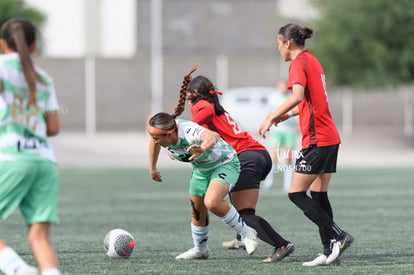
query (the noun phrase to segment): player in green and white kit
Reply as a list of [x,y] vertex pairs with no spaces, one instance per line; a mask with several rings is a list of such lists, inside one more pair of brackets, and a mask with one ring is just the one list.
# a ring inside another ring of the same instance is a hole
[[[270,146],[270,151],[273,163],[272,169],[264,181],[263,187],[268,190],[272,187],[274,179],[275,170],[283,172],[283,188],[284,192],[288,193],[291,185],[293,174],[294,152],[298,130],[298,120],[296,116],[291,118],[272,126],[271,127],[268,134]],[[270,95],[268,101],[270,111],[273,111],[288,99],[291,95],[288,89],[286,80],[282,79],[278,81],[278,93]]]
[[[0,218],[5,219],[13,213],[16,208],[20,208],[28,229],[28,239],[42,275],[59,275],[58,260],[49,240],[50,224],[57,222],[57,204],[58,174],[53,151],[51,146],[47,141],[47,136],[53,136],[59,132],[58,105],[52,80],[44,71],[33,65],[30,55],[36,48],[35,35],[35,28],[30,21],[23,19],[12,19],[3,25],[0,46],[3,53],[0,57],[0,184]],[[0,270],[7,274],[39,274],[37,268],[30,266],[10,247],[0,238]],[[6,233],[0,230],[1,234]]]
[[147,126],[147,131],[151,137],[149,156],[149,167],[151,178],[156,181],[161,181],[161,176],[156,167],[161,146],[165,147],[173,158],[183,162],[190,162],[194,168],[190,182],[189,191],[191,204],[192,216],[191,228],[194,247],[176,257],[176,259],[204,259],[208,257],[208,236],[209,228],[208,211],[211,211],[243,237],[248,254],[252,254],[257,246],[256,230],[246,225],[237,211],[229,202],[224,200],[229,191],[236,183],[240,172],[240,164],[236,153],[233,148],[222,139],[218,133],[209,130],[191,121],[177,119],[166,113],[158,113],[151,118]]

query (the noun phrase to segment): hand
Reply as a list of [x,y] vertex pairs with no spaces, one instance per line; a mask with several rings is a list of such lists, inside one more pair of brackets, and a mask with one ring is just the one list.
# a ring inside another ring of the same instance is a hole
[[168,155],[171,160],[176,160],[176,158],[174,158],[174,156],[169,152],[168,151]]
[[264,121],[261,126],[259,130],[259,135],[263,137],[264,138],[266,137],[266,133],[268,132],[270,128],[273,123],[273,121],[268,115]]
[[192,153],[192,156],[188,159],[191,161],[197,158],[202,155],[205,151],[202,149],[201,145],[198,145],[194,144],[196,145],[192,145],[186,150]]
[[162,182],[162,178],[160,172],[159,172],[155,169],[151,170],[150,171],[150,175],[152,179],[153,180],[158,182]]
[[276,126],[281,122],[286,120],[290,118],[291,117],[287,114],[282,115],[278,120],[273,121],[273,125]]

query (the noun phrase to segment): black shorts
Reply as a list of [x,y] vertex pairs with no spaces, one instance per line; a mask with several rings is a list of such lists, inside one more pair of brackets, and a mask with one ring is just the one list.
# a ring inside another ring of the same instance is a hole
[[311,145],[307,148],[301,150],[298,154],[295,165],[295,172],[299,173],[308,174],[315,174],[334,173],[336,172],[337,156],[338,156],[339,144],[335,145],[321,147],[317,147],[316,145]]
[[264,180],[271,169],[272,165],[272,161],[270,155],[267,150],[246,150],[239,154],[238,156],[240,163],[240,174],[237,182],[231,191],[232,192],[249,189],[258,189],[260,185],[260,181]]

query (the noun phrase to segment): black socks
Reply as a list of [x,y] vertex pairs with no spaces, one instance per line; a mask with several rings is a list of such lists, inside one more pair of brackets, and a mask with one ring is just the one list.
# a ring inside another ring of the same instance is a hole
[[[311,199],[305,192],[296,192],[292,193],[289,193],[289,199],[303,211],[305,215],[319,227],[322,242],[325,244],[329,240],[334,238],[336,239],[342,232],[339,226],[334,223],[333,219],[328,215],[332,215],[332,211],[327,195],[320,194],[315,196],[315,199]],[[322,206],[321,207],[320,201],[322,201],[324,205],[330,213],[328,214]],[[318,198],[316,201],[316,196]]]
[[258,235],[258,238],[267,243],[277,248],[282,246],[286,246],[289,242],[279,235],[266,220],[259,216],[255,215],[255,209],[243,209],[239,211],[239,213],[247,225],[255,229]]

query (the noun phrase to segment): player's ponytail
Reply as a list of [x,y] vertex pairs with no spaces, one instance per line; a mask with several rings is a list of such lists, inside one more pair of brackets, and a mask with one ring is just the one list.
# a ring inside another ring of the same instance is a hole
[[23,72],[27,85],[29,89],[29,96],[28,107],[32,105],[36,107],[36,83],[39,82],[45,84],[43,80],[39,76],[36,72],[30,55],[30,47],[35,43],[36,37],[36,30],[33,24],[28,20],[20,18],[16,19],[11,19],[5,23],[2,29],[2,36],[5,40],[8,46],[11,50],[16,51],[19,55],[20,61],[22,65]]
[[282,36],[287,40],[291,40],[295,42],[298,46],[304,46],[305,44],[305,40],[312,37],[313,33],[313,29],[307,27],[303,27],[297,24],[290,23],[285,25],[280,28],[278,34]]
[[179,98],[178,103],[176,107],[173,112],[172,117],[174,117],[175,118],[183,113],[185,109],[186,93],[188,86],[191,80],[191,74],[198,69],[199,65],[197,63],[190,71],[190,72],[185,75],[182,83],[181,88],[179,92]]

